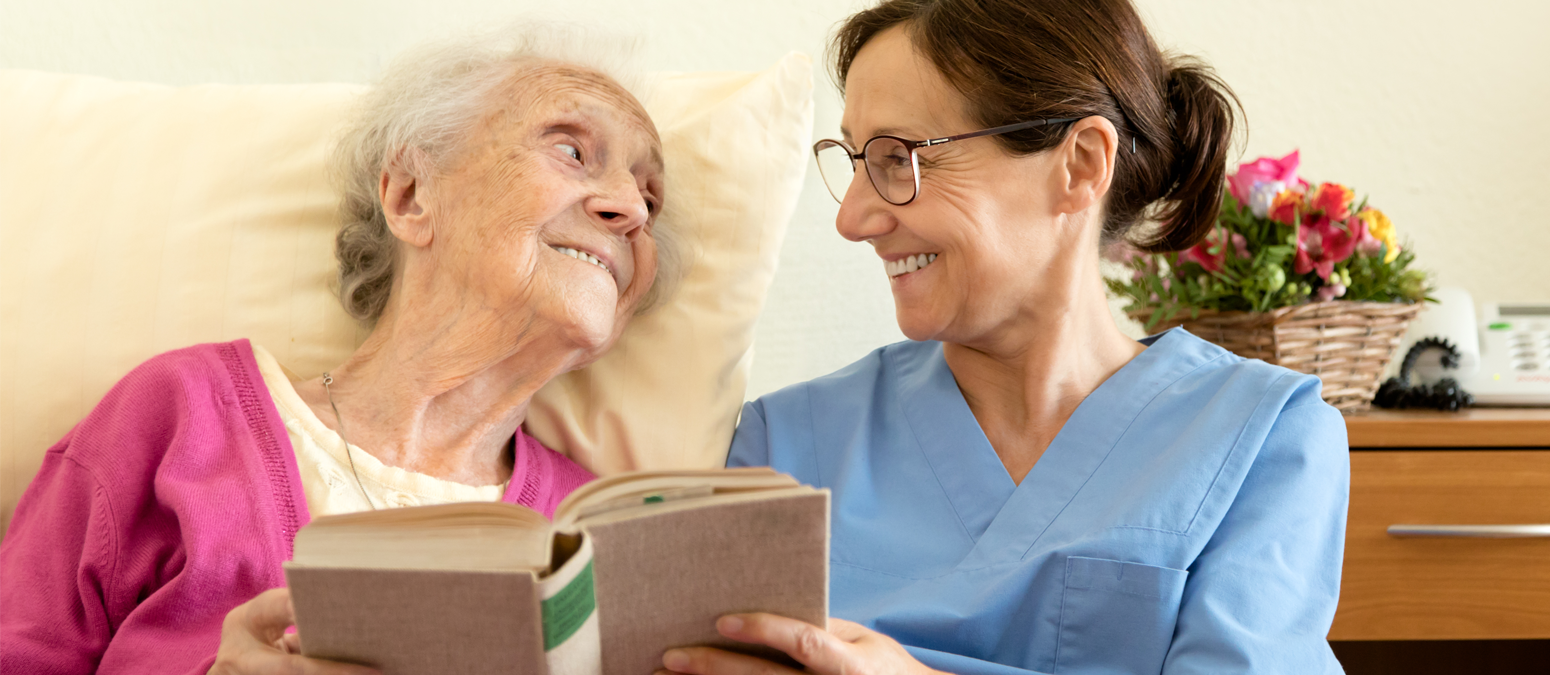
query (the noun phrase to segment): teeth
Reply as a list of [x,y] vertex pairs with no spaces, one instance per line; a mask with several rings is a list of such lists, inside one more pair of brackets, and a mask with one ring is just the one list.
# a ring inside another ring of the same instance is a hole
[[885,270],[890,277],[895,277],[920,270],[933,262],[939,254],[931,254],[918,254],[890,262],[885,262]]
[[611,274],[611,270],[598,258],[586,252],[567,247],[550,245],[554,250],[570,257],[593,264],[598,267]]

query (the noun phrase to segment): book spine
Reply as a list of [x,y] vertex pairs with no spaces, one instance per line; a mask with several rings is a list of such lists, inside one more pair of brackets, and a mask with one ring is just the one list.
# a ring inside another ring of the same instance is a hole
[[539,582],[545,655],[550,675],[598,675],[601,671],[601,645],[594,586],[592,538],[583,536],[580,548],[558,569]]

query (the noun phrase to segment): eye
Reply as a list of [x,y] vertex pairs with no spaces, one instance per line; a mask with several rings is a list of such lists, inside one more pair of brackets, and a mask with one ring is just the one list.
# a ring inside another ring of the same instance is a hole
[[558,143],[555,146],[575,160],[580,162],[582,158],[581,151],[577,146],[565,143]]

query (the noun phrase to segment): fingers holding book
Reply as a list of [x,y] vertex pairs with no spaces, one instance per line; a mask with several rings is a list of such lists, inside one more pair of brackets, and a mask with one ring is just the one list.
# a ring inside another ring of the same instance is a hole
[[[835,618],[829,618],[829,631],[801,621],[766,613],[725,615],[717,623],[717,631],[725,637],[742,642],[770,647],[785,653],[806,667],[806,672],[833,675],[860,673],[885,673],[905,675],[944,675],[919,662],[892,638],[855,623]],[[664,671],[658,671],[658,675],[792,675],[802,672],[753,656],[707,647],[688,647],[670,650],[663,655]]]
[[310,675],[378,675],[378,671],[367,667],[309,658],[300,655],[299,635],[286,632],[295,622],[288,588],[279,588],[266,591],[228,612],[223,623],[220,645],[209,675],[261,675],[265,674]]

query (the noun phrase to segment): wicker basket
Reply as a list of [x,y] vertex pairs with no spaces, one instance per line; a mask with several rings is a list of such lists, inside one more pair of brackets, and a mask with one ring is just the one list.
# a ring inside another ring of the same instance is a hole
[[[1201,312],[1197,319],[1185,313],[1155,325],[1154,332],[1182,325],[1190,332],[1246,358],[1256,358],[1300,372],[1316,375],[1322,380],[1324,401],[1347,413],[1369,407],[1384,372],[1410,322],[1422,308],[1421,304],[1332,301],[1282,308],[1267,312]],[[1145,324],[1154,309],[1130,312],[1131,317]]]

